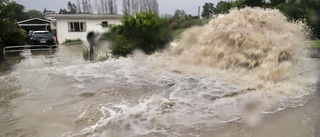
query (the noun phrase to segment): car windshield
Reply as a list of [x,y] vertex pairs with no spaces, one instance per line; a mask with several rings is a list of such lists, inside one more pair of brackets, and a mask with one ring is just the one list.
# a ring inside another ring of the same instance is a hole
[[53,36],[48,32],[37,32],[33,34],[33,37],[38,38],[50,38]]

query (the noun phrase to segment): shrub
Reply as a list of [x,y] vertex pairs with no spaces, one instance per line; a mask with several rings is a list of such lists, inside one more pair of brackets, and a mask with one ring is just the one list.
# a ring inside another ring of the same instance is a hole
[[10,19],[1,19],[0,24],[0,30],[1,45],[6,46],[13,46],[22,45],[24,44],[25,32],[18,24],[17,22],[9,20]]
[[316,48],[319,49],[320,47],[320,40],[316,40],[311,42],[311,46],[312,48]]
[[76,42],[84,42],[80,39],[64,39],[66,40],[62,43],[65,44]]
[[83,59],[85,60],[89,60],[89,48],[84,48],[82,52]]
[[122,21],[122,25],[109,25],[110,29],[110,32],[103,35],[106,39],[111,40],[112,44],[111,46],[112,54],[115,55],[125,56],[131,53],[135,49],[139,49],[143,50],[147,54],[151,54],[158,50],[163,49],[168,42],[172,40],[172,37],[170,31],[167,26],[168,26],[168,20],[160,19],[158,15],[150,12],[143,13],[136,13],[136,17],[129,15],[125,15]]

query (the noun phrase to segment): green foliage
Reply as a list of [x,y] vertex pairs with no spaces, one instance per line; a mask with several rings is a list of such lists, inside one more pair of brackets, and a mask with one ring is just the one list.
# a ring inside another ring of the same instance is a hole
[[64,39],[66,40],[62,43],[65,44],[76,42],[82,42],[82,40],[80,39]]
[[212,17],[212,16],[215,12],[215,8],[213,3],[205,3],[205,5],[203,7],[203,11],[201,15],[203,18],[208,18]]
[[320,49],[320,40],[315,40],[317,41],[312,41],[311,43],[311,47],[314,48]]
[[183,18],[175,20],[170,19],[170,25],[169,25],[172,30],[184,29],[189,28],[193,26],[201,26],[207,23],[208,23],[209,19],[199,19],[191,17],[187,17],[189,18]]
[[286,1],[287,0],[270,0],[270,7],[279,7],[279,5],[283,5]]
[[264,7],[266,5],[266,1],[264,0],[243,0],[243,5],[251,7]]
[[105,56],[100,56],[99,55],[98,60],[102,62],[108,60],[109,58],[107,55]]
[[240,8],[244,8],[245,7],[244,2],[246,0],[237,0],[231,3],[232,7],[236,7],[240,9]]
[[169,28],[171,28],[173,30],[185,29],[190,27],[193,26],[198,25],[198,26],[206,24],[208,19],[202,19],[202,20],[197,16],[187,15],[184,10],[176,10],[174,15],[173,17],[168,19],[169,21]]
[[82,52],[83,59],[85,60],[89,60],[89,49],[88,48],[84,48]]
[[20,21],[25,20],[29,18],[27,14],[23,11],[25,11],[25,7],[23,5],[19,4],[14,1],[10,1],[8,2],[6,7],[2,8],[5,13],[6,11],[7,17],[8,18],[12,20]]
[[188,16],[184,10],[175,10],[175,12],[173,18],[174,19],[176,19],[187,18]]
[[286,14],[290,21],[291,20],[297,20],[304,21],[309,27],[312,33],[312,37],[315,38],[320,38],[320,1],[318,0],[312,0],[301,2],[302,1],[292,0],[287,3],[285,3],[281,6],[280,10]]
[[229,10],[233,7],[233,3],[224,1],[221,1],[217,3],[216,9],[216,13],[219,14],[223,14],[228,13]]
[[59,14],[76,14],[80,11],[78,11],[78,7],[73,3],[72,4],[69,0],[67,4],[68,10],[64,9],[60,9]]
[[73,2],[72,4],[69,0],[67,4],[68,8],[69,12],[70,10],[70,14],[74,14],[78,13],[78,11],[77,7]]
[[178,29],[174,31],[173,30],[173,35],[174,39],[180,39],[181,35],[186,29]]
[[0,31],[0,38],[3,40],[3,44],[7,46],[21,45],[24,44],[25,31],[19,27],[19,25],[15,22],[8,19],[2,19],[0,22],[0,29],[3,31]]
[[[302,21],[307,24],[312,33],[312,38],[320,38],[320,0],[304,0],[306,1],[298,0],[236,0],[234,1],[222,1],[218,2],[215,8],[215,14],[223,14],[228,13],[231,8],[243,8],[248,6],[250,7],[254,7],[271,8],[278,9],[286,15],[290,21]],[[204,7],[209,4],[205,3]]]
[[165,45],[172,39],[169,28],[167,28],[168,20],[160,19],[156,14],[148,12],[143,13],[136,13],[136,17],[128,15],[125,15],[122,21],[122,25],[110,25],[110,33],[104,34],[108,39],[112,41],[112,47],[111,45],[112,54],[115,55],[125,56],[131,53],[135,49],[139,49],[143,50],[147,54],[151,54],[158,50],[163,49]]
[[41,11],[35,10],[29,10],[25,12],[28,16],[30,18],[40,18],[44,19],[45,17]]
[[[0,12],[0,34],[1,44],[0,42],[1,47],[7,46],[18,45],[24,44],[24,40],[25,34],[24,30],[22,30],[19,26],[16,21],[17,20],[22,16],[18,15],[19,13],[23,13],[24,7],[22,9],[22,5],[20,5],[13,1],[14,2],[12,2],[8,0],[0,0]],[[17,10],[20,9],[20,11]]]

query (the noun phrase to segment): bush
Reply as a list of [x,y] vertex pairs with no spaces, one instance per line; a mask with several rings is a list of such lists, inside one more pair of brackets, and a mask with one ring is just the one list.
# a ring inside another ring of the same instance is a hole
[[158,15],[148,12],[143,13],[136,13],[136,17],[129,15],[125,15],[122,21],[122,25],[110,25],[110,32],[103,35],[104,39],[111,40],[112,44],[111,46],[112,54],[115,55],[125,56],[131,53],[135,49],[139,49],[143,50],[147,54],[151,54],[158,50],[163,49],[168,42],[172,40],[172,36],[167,26],[168,26],[169,21],[164,19],[160,19]]
[[2,19],[0,22],[0,26],[1,30],[0,32],[1,44],[4,46],[13,46],[22,45],[24,44],[25,32],[18,24],[17,22],[9,20],[10,19]]
[[76,42],[84,42],[80,39],[64,39],[66,40],[62,43],[65,44]]
[[174,18],[170,19],[170,28],[171,26],[172,30],[176,30],[189,28],[193,26],[202,26],[208,23],[210,19],[198,19],[189,17],[185,18],[178,18],[172,17]]
[[311,42],[311,46],[312,48],[316,48],[319,49],[320,47],[320,40],[316,40]]
[[89,48],[84,48],[82,52],[83,59],[85,60],[89,60]]

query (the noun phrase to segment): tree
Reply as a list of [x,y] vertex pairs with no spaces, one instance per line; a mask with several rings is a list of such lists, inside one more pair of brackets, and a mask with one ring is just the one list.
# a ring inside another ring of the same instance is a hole
[[123,14],[127,14],[131,15],[131,1],[129,0],[123,0],[122,4],[124,5],[122,5],[123,9]]
[[117,4],[116,0],[114,0],[114,14],[117,14],[118,12]]
[[77,9],[78,13],[82,13],[80,0],[77,0]]
[[280,9],[289,19],[290,20],[299,21],[303,21],[307,24],[309,28],[312,33],[312,37],[315,38],[320,38],[320,1],[312,0],[307,0],[303,2],[300,3],[294,0],[292,0],[288,2],[283,4],[283,5]]
[[201,15],[203,18],[210,18],[215,12],[215,8],[213,3],[205,3],[205,5],[203,7],[203,11]]
[[228,12],[233,6],[233,4],[231,2],[221,1],[217,3],[216,10],[216,12],[215,10],[216,14],[223,14],[228,13]]
[[[16,19],[18,17],[20,17],[16,15],[19,13],[24,13],[23,12],[24,8],[21,8],[21,6],[15,2],[12,2],[8,0],[0,0],[0,39],[1,43],[0,44],[1,48],[8,45],[10,46],[13,45],[19,45],[24,43],[24,35],[25,33],[23,29],[17,24]],[[21,11],[17,11],[17,9],[23,10]],[[17,12],[19,12],[18,13],[14,13]]]
[[110,14],[117,14],[117,7],[116,0],[109,0],[107,1],[108,9],[107,13]]
[[92,6],[90,0],[82,0],[82,9],[83,13],[88,14],[92,14],[93,13],[92,8]]
[[107,14],[109,9],[107,0],[101,0],[102,3],[100,4],[104,7],[102,9],[104,10],[102,10],[103,14]]
[[98,14],[102,14],[101,7],[98,2],[99,1],[95,0],[94,3],[97,10],[97,12]]
[[266,4],[265,0],[244,0],[243,3],[245,5],[251,7],[264,7]]
[[232,2],[232,7],[237,7],[238,9],[243,8],[245,7],[244,2],[244,0],[237,0]]
[[285,0],[270,0],[270,3],[271,7],[275,7],[280,4],[283,4],[287,1]]
[[51,10],[47,10],[46,7],[43,12],[44,17],[45,15],[56,14],[56,12]]
[[188,17],[187,16],[186,12],[183,10],[175,10],[175,12],[173,18],[174,19],[178,20],[184,18]]
[[78,13],[78,9],[76,5],[75,4],[70,2],[71,1],[68,1],[67,6],[68,6],[69,14],[77,14]]
[[65,9],[60,9],[59,12],[59,14],[68,14],[68,11]]
[[111,50],[112,48],[112,54],[116,55],[125,56],[130,53],[135,49],[139,49],[143,50],[147,54],[151,54],[158,50],[163,49],[167,43],[171,40],[171,36],[167,28],[167,24],[168,24],[167,20],[161,19],[157,14],[150,12],[145,12],[143,13],[138,13],[134,16],[130,15],[125,15],[122,21],[122,25],[111,26],[110,30],[111,32],[106,34],[108,38],[110,38],[112,42]]
[[[69,1],[68,0],[67,7],[68,10],[64,9],[60,9],[59,14],[75,14],[82,13],[81,10],[81,8],[77,7],[76,4],[72,3]],[[79,6],[79,3],[78,4]]]
[[46,17],[40,12],[42,11],[34,10],[29,10],[25,12],[27,13],[25,14],[27,14],[29,18],[40,18],[44,19]]
[[140,9],[140,2],[136,0],[131,0],[131,4],[132,8],[131,6],[132,12],[132,14],[135,14],[140,12],[139,7]]
[[159,15],[159,6],[157,0],[123,0],[122,4],[123,10],[123,14],[127,14],[134,15],[135,13],[152,12]]
[[10,12],[8,18],[12,19],[13,20],[20,21],[28,19],[28,15],[25,12],[25,7],[23,5],[19,4],[14,1],[10,1],[6,6],[9,10],[10,8]]

